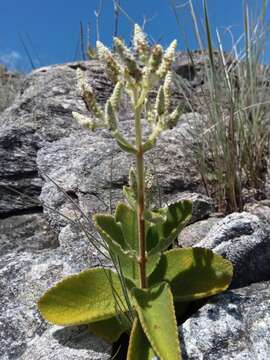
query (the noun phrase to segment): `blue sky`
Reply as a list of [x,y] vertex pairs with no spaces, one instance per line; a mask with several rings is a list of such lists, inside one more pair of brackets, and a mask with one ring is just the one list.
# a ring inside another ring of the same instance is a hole
[[[35,67],[44,66],[50,64],[66,62],[81,58],[81,53],[78,47],[80,36],[80,21],[83,25],[86,39],[88,24],[90,23],[89,39],[94,45],[96,37],[94,11],[98,9],[101,0],[0,0],[0,62],[12,69],[16,68],[23,71],[29,71],[31,66],[23,45],[24,43],[31,56]],[[177,25],[170,5],[174,0],[121,0],[120,4],[132,19],[128,19],[124,14],[120,14],[119,34],[129,41],[133,21],[143,24],[144,18],[149,20],[146,24],[146,31],[154,41],[159,41],[165,46],[174,38],[179,38],[179,49],[184,51],[185,47],[182,34]],[[243,5],[243,0],[208,0],[208,6],[213,29],[218,28],[222,34],[229,25],[236,38],[241,34],[243,27],[242,9]],[[112,0],[103,0],[104,4],[100,19],[100,39],[110,46],[114,27],[114,18]],[[187,6],[183,6],[188,0],[175,0],[182,30],[185,34],[190,49],[198,48],[193,32],[191,20]],[[194,6],[199,18],[202,19],[202,0],[193,0]],[[231,42],[228,34],[223,37],[225,48],[230,49]],[[251,5],[258,0],[250,0]]]

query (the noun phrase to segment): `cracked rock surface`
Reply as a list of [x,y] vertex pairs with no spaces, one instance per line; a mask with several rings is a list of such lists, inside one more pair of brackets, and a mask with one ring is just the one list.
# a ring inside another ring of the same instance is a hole
[[246,212],[234,213],[227,216],[216,223],[211,229],[205,238],[200,241],[196,246],[209,248],[215,252],[223,256],[232,262],[234,266],[234,274],[231,287],[236,288],[248,285],[257,282],[270,280],[270,226],[257,216]]
[[182,343],[183,360],[252,360],[265,360],[270,358],[270,340],[269,336],[270,330],[270,281],[253,284],[250,286],[230,291],[226,293],[214,297],[194,315],[181,326],[180,332],[180,336]]

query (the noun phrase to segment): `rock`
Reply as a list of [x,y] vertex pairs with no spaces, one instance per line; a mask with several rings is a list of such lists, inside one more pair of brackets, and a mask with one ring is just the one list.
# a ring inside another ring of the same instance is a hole
[[245,286],[259,281],[270,280],[270,248],[269,244],[270,230],[270,226],[256,216],[243,211],[242,213],[234,213],[225,217],[215,225],[213,227],[205,238],[195,245],[199,247],[206,247],[223,256],[232,262],[234,266],[234,275],[231,287],[234,288]]
[[[40,338],[40,341],[48,342],[48,347],[40,351],[40,356],[49,356],[49,346],[57,349],[57,356],[61,351],[71,358],[74,353],[70,348],[70,355],[63,341],[56,345],[56,340],[49,339],[51,326],[40,318],[37,308],[38,298],[49,288],[65,276],[76,273],[87,268],[100,266],[101,262],[105,266],[111,265],[108,261],[97,254],[97,250],[79,230],[69,225],[63,228],[58,237],[59,246],[55,249],[55,241],[48,242],[49,236],[48,232],[36,229],[36,233],[32,236],[32,230],[27,217],[16,218],[17,224],[22,223],[21,229],[17,228],[13,233],[0,237],[0,245],[3,241],[5,251],[0,258],[0,305],[1,309],[0,320],[0,346],[2,359],[21,359],[24,353],[30,349],[29,357],[24,359],[31,359],[30,355],[35,354],[35,340]],[[97,359],[103,359],[99,353],[102,349],[109,351],[109,347],[104,348],[104,343],[99,339],[93,337],[86,341],[86,345],[95,342],[92,349]],[[33,226],[40,224],[42,228],[43,220],[33,216]],[[6,218],[1,224],[2,228],[9,230]],[[15,243],[7,247],[6,242],[7,238]],[[30,242],[35,240],[35,235],[38,235],[36,247]],[[82,356],[90,353],[89,347],[87,352],[82,351]],[[80,343],[83,347],[84,343],[82,339]],[[40,246],[47,249],[40,250]],[[65,339],[64,335],[59,338]],[[72,342],[67,339],[71,346]],[[38,358],[33,355],[32,359]],[[76,337],[81,337],[78,333]],[[80,332],[76,329],[75,333]],[[29,238],[29,244],[26,243]],[[46,334],[42,337],[46,330]]]
[[53,326],[42,334],[41,336],[37,335],[29,344],[29,347],[20,359],[23,360],[37,360],[35,359],[46,360],[50,359],[59,360],[108,360],[112,357],[110,355],[111,349],[109,345],[89,333],[86,326],[63,328],[57,326]]
[[44,215],[36,213],[27,215],[15,216],[9,217],[0,221],[0,256],[5,255],[9,252],[21,252],[26,251],[30,252],[50,248],[52,249],[58,247],[58,240],[56,234],[53,233]]
[[204,359],[211,360],[250,360],[250,359],[263,360],[270,359],[270,282],[253,283],[253,285],[235,290],[213,297],[208,304],[204,306],[181,326],[180,331],[180,336],[182,344],[182,350],[183,360],[200,360]]
[[[0,216],[10,216],[20,214],[24,211],[35,208],[40,205],[37,198],[41,190],[41,179],[37,172],[36,159],[37,150],[42,147],[45,142],[52,142],[62,137],[67,136],[80,128],[72,116],[72,111],[78,111],[85,112],[85,105],[76,92],[76,68],[81,67],[86,71],[90,82],[94,89],[98,90],[103,89],[97,95],[100,102],[104,102],[111,92],[111,85],[105,76],[101,65],[95,61],[85,63],[87,64],[76,63],[46,67],[33,71],[23,82],[21,93],[7,110],[0,114]],[[35,199],[34,204],[31,198]]]
[[258,216],[258,217],[266,222],[270,223],[270,204],[269,200],[263,200],[255,203],[251,203],[245,204],[244,209],[246,211]]
[[[17,97],[13,104],[1,114],[0,123],[0,196],[2,200],[0,204],[0,216],[9,216],[21,214],[25,211],[41,206],[37,199],[42,187],[36,160],[37,151],[41,149],[42,154],[47,151],[47,163],[53,162],[61,156],[61,150],[66,159],[71,147],[83,150],[76,166],[90,167],[84,163],[83,158],[92,156],[91,150],[101,154],[105,146],[98,148],[100,143],[107,142],[106,154],[112,156],[112,149],[116,148],[107,131],[88,132],[87,141],[83,139],[86,133],[76,122],[71,115],[72,111],[87,113],[86,106],[76,91],[76,68],[81,68],[84,72],[96,95],[98,102],[103,105],[112,92],[112,85],[106,77],[103,67],[95,60],[85,62],[80,62],[46,67],[33,71],[25,80],[22,87],[21,95]],[[165,194],[184,191],[197,191],[201,189],[200,178],[196,170],[192,156],[188,156],[184,150],[187,146],[183,141],[183,133],[187,134],[190,127],[201,128],[205,121],[204,117],[198,114],[189,114],[182,116],[176,129],[166,131],[160,140],[156,149],[149,155],[148,164],[157,175],[159,186]],[[133,121],[129,103],[125,100],[120,110],[119,120],[120,126],[124,134],[130,133],[133,126]],[[120,174],[125,169],[125,183],[130,162],[124,153],[118,157]],[[106,157],[105,162],[101,163],[102,175],[109,179],[111,159]],[[123,183],[123,179],[113,179],[113,189],[117,194]],[[189,134],[188,139],[189,147],[198,146],[198,139]],[[39,161],[39,170],[47,169],[53,177],[52,163],[50,169]],[[174,92],[173,102],[180,103],[179,94],[179,90]],[[93,146],[86,157],[87,147],[87,142]],[[78,160],[73,157],[73,168]],[[53,157],[54,145],[57,152]],[[34,202],[28,199],[35,198]]]
[[[67,192],[89,216],[98,211],[110,211],[110,204],[115,205],[118,200],[122,199],[122,187],[128,182],[128,170],[134,160],[131,156],[118,149],[113,141],[104,130],[92,134],[88,132],[79,132],[45,146],[38,152],[37,161],[39,172],[44,174],[45,183],[42,188],[41,197],[43,204],[53,226],[65,225],[66,221],[57,213],[50,209],[55,209],[59,212],[70,213],[73,206],[63,192]],[[180,199],[189,198],[193,200],[194,208],[192,222],[207,217],[213,209],[213,204],[211,198],[191,192],[200,188],[199,177],[191,163],[184,157],[179,144],[179,139],[182,131],[181,122],[175,129],[166,131],[154,150],[146,160],[146,165],[154,175],[154,185],[152,191],[157,194],[161,190],[161,202],[176,201]]]
[[186,192],[182,192],[182,193],[175,197],[175,201],[186,200],[191,200],[192,202],[192,217],[189,223],[193,223],[206,218],[213,212],[214,208],[214,204],[212,199],[205,195],[200,194],[198,193]]
[[178,242],[179,246],[184,247],[193,247],[205,237],[216,223],[220,220],[218,219],[220,218],[212,216],[205,220],[198,221],[185,227],[180,233],[178,237]]
[[14,128],[8,129],[0,126],[0,217],[5,217],[14,215],[18,215],[23,211],[27,209],[27,211],[38,211],[41,206],[37,198],[41,190],[41,180],[38,176],[35,158],[39,139],[34,130],[30,128]]

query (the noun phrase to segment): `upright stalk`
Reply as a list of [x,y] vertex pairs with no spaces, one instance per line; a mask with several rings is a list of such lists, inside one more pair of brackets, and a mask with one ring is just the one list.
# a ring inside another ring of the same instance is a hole
[[146,252],[145,239],[145,222],[144,218],[145,196],[144,168],[144,161],[142,143],[141,120],[141,106],[135,107],[135,120],[136,142],[136,147],[137,151],[136,158],[136,165],[138,185],[137,196],[137,217],[139,240],[139,257],[140,279],[140,284],[141,288],[147,288],[146,267],[146,262],[147,260],[145,252]]

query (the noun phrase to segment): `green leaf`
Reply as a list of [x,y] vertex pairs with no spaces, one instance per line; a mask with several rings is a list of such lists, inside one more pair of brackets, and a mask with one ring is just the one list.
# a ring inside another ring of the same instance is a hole
[[156,269],[149,278],[149,286],[159,283],[161,279],[170,283],[175,302],[176,301],[186,301],[199,299],[211,296],[227,289],[231,281],[233,273],[233,268],[231,262],[218,255],[214,254],[211,250],[202,248],[186,248],[184,249],[175,249],[164,253]]
[[[130,258],[130,257],[119,255],[119,259],[122,269],[124,276],[133,281],[134,284],[138,285],[140,276],[139,264],[137,258],[139,255],[139,242],[138,235],[137,218],[137,214],[135,210],[131,208],[127,205],[123,203],[119,203],[116,209],[115,215],[115,219],[120,227],[124,238],[124,241],[128,248],[134,251],[137,255],[137,257]],[[150,256],[146,264],[146,271],[147,277],[153,272],[157,265],[160,259],[160,254],[155,254],[154,256]]]
[[146,336],[143,331],[140,323],[137,318],[133,321],[133,325],[130,337],[127,358],[127,360],[152,360],[155,356],[155,354]]
[[129,205],[134,209],[136,208],[136,195],[132,189],[131,187],[125,186],[123,188],[123,193],[127,200]]
[[162,251],[166,250],[177,237],[180,232],[189,220],[192,214],[192,202],[188,200],[184,200],[170,205],[168,207],[163,209],[159,209],[160,214],[166,217],[166,221],[162,223],[154,224],[150,226],[147,232],[147,244],[157,244],[150,249],[149,255],[152,255]]
[[89,330],[97,336],[98,336],[104,339],[110,343],[116,342],[123,333],[128,331],[130,329],[130,325],[127,319],[124,314],[120,314],[118,315],[108,319],[95,322],[89,324]]
[[101,268],[96,268],[84,271],[76,275],[73,275],[65,278],[50,289],[41,297],[38,303],[38,307],[43,317],[50,322],[59,325],[73,325],[88,324],[95,321],[104,320],[113,317],[119,313],[119,304],[125,304],[120,282],[116,274],[109,270]]
[[137,220],[137,216],[136,211],[125,204],[123,203],[119,203],[116,208],[115,215],[115,219],[117,223],[119,223],[122,230],[122,232],[125,242],[128,246],[129,248],[135,250],[137,254],[139,249],[138,233]]
[[[114,216],[105,214],[95,214],[94,217],[94,221],[98,231],[107,243],[113,254],[117,256],[121,266],[122,270],[124,276],[129,279],[135,284],[137,284],[139,280],[139,266],[137,260],[137,254],[136,250],[133,250],[130,243],[135,243],[135,237],[131,240],[131,232],[128,231],[128,227],[124,224],[117,222]],[[122,214],[121,205],[118,211],[118,219],[119,221]],[[123,231],[125,232],[126,237],[124,236]],[[128,239],[129,243],[125,240]]]
[[102,237],[107,243],[112,251],[120,256],[127,256],[136,258],[136,252],[132,251],[131,247],[127,244],[123,235],[121,226],[115,220],[114,216],[106,214],[95,214],[93,217],[95,225],[98,231]]
[[144,213],[144,219],[149,222],[156,224],[163,223],[166,221],[166,216],[158,211],[159,210],[155,211],[145,210]]
[[142,328],[157,356],[162,360],[177,360],[181,359],[180,348],[176,320],[173,303],[173,297],[169,285],[166,283],[161,283],[154,287],[147,289],[134,288],[132,291],[132,295],[134,300],[134,305],[137,311]]
[[118,256],[118,258],[121,268],[123,274],[126,279],[131,281],[131,283],[127,282],[127,286],[128,284],[130,289],[131,288],[138,285],[139,284],[140,274],[139,269],[139,265],[136,259],[123,255]]

